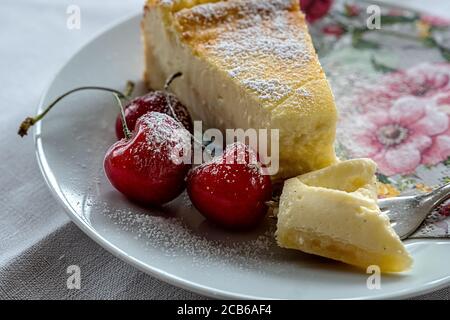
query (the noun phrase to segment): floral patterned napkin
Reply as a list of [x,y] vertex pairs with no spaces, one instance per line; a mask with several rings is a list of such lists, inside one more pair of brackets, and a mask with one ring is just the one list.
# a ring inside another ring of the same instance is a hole
[[[371,30],[366,22],[373,22],[366,10],[370,3],[337,1],[328,15],[311,26],[311,32],[322,63],[333,89],[340,115],[337,148],[340,158],[370,157],[378,163],[379,197],[386,197],[427,192],[450,181],[450,21],[404,9],[385,6],[381,8],[380,29]],[[450,211],[450,201],[447,201],[430,215],[413,237],[449,237]]]

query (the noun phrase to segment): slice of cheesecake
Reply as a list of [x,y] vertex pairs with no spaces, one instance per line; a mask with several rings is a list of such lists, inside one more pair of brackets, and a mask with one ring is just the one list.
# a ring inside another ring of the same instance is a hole
[[168,77],[176,72],[182,72],[183,77],[172,83],[171,89],[188,108],[194,119],[203,121],[204,126],[221,129],[279,129],[280,140],[279,147],[280,170],[274,178],[282,179],[328,166],[336,161],[333,145],[337,118],[333,95],[317,57],[308,31],[304,16],[299,9],[298,0],[149,0],[146,6],[142,25],[146,66],[145,79],[151,89],[161,89]]
[[412,260],[399,238],[390,225],[389,218],[381,212],[377,204],[376,177],[375,178],[376,164],[368,159],[357,159],[339,163],[324,169],[286,180],[280,202],[276,235],[278,244],[282,247],[295,249],[341,261],[353,265],[365,268],[371,265],[378,265],[383,272],[399,272],[410,268]]

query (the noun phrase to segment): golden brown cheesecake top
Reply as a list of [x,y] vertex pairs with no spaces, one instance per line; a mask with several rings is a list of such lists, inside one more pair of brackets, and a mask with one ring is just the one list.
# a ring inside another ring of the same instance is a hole
[[202,0],[149,0],[149,6],[158,6],[166,11],[167,23],[178,33],[181,40],[192,48],[195,55],[207,57],[219,69],[226,72],[259,99],[263,108],[272,109],[293,96],[307,97],[310,93],[302,88],[307,82],[325,78],[315,53],[307,28],[304,16],[299,9],[298,0],[230,0],[226,1]]

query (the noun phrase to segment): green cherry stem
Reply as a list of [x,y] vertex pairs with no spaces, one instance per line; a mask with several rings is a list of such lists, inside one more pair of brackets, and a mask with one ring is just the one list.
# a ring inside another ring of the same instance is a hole
[[[170,76],[166,82],[163,90],[169,93],[170,86],[173,81],[183,75],[181,72],[177,72]],[[178,118],[172,105],[169,95],[166,95],[166,100],[173,118],[178,122],[182,125],[182,123]],[[194,142],[201,146],[202,150],[207,150],[205,146],[203,145],[202,141],[200,141],[192,134],[190,134],[190,135]]]
[[129,80],[128,80],[126,84],[125,90],[124,92],[125,98],[129,99],[131,96],[135,88],[135,83]]
[[127,125],[126,120],[124,108],[120,97],[117,93],[113,93],[114,96],[119,106],[120,110],[121,121],[124,134],[126,140],[130,139],[131,137],[131,133]]
[[[169,89],[172,82],[177,78],[182,76],[182,74],[181,72],[177,72],[169,77],[165,84],[164,89],[164,91],[169,92]],[[174,119],[181,123],[181,122],[176,115],[175,111],[170,100],[172,99],[168,98],[167,97],[169,96],[166,96],[167,104],[168,104],[170,110]]]
[[21,124],[17,133],[22,137],[26,136],[30,127],[31,127],[45,117],[46,114],[58,103],[63,99],[68,96],[76,92],[86,90],[97,90],[111,92],[115,94],[122,99],[128,99],[131,95],[134,88],[134,83],[128,80],[126,87],[125,94],[117,90],[109,88],[97,86],[88,86],[76,88],[69,91],[65,93],[57,98],[45,108],[43,112],[39,114],[34,117],[27,117]]

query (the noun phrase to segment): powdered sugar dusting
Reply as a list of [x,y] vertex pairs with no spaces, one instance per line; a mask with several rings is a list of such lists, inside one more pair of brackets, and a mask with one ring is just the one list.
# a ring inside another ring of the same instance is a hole
[[173,5],[174,0],[160,0],[160,3],[165,6],[168,6]]
[[195,230],[186,223],[182,217],[167,217],[138,213],[126,209],[118,210],[109,208],[105,202],[102,206],[101,212],[123,231],[133,233],[136,239],[143,241],[149,246],[154,247],[161,251],[165,256],[172,257],[176,257],[182,255],[192,258],[193,263],[202,266],[214,264],[225,267],[231,264],[240,268],[244,268],[250,265],[259,265],[264,266],[272,260],[276,246],[274,238],[274,227],[270,226],[260,234],[249,239],[237,241],[233,238],[233,234],[227,239],[220,240],[208,238]]
[[271,21],[270,25],[263,23],[261,16],[249,16],[237,22],[240,30],[235,31],[231,34],[225,34],[219,37],[218,43],[214,45],[214,50],[228,57],[234,55],[238,55],[243,58],[249,58],[251,53],[256,53],[265,56],[275,57],[282,60],[290,60],[291,63],[297,63],[305,53],[305,48],[304,43],[298,41],[297,35],[292,34],[293,29],[282,15],[274,15],[270,17]]
[[241,80],[244,86],[255,91],[259,94],[259,98],[264,100],[274,99],[279,100],[288,95],[292,91],[291,87],[285,84],[281,83],[281,81],[277,79],[271,79],[265,80],[254,78],[247,79]]
[[146,137],[148,140],[149,144],[163,144],[167,143],[172,144],[177,144],[183,142],[183,137],[180,133],[184,133],[189,136],[189,133],[176,122],[176,121],[165,114],[156,112],[152,112],[141,117],[143,123],[150,129],[147,133]]
[[311,97],[312,95],[309,91],[304,88],[300,88],[296,90],[296,93],[301,96],[306,97]]
[[[145,144],[140,144],[140,146],[147,146],[151,148],[152,154],[155,154],[159,156],[176,156],[176,152],[181,152],[186,150],[190,150],[191,145],[190,142],[190,133],[179,123],[174,119],[165,114],[156,112],[151,112],[141,117],[140,121],[150,129],[145,131],[147,143]],[[181,154],[177,156],[181,156]]]
[[[248,179],[249,183],[245,191],[249,191],[249,188],[258,188],[265,189],[268,183],[265,170],[260,161],[256,152],[244,143],[238,141],[227,146],[223,154],[217,155],[209,161],[202,164],[194,169],[196,172],[215,176],[217,184],[214,189],[218,188],[222,189],[226,185],[242,184],[242,180]],[[236,188],[234,192],[238,193],[244,191]],[[213,188],[211,188],[210,193],[214,192]]]
[[[239,81],[246,87],[255,93],[262,100],[271,105],[275,105],[292,95],[299,82],[298,75],[304,65],[313,58],[313,53],[305,38],[305,31],[299,26],[298,15],[294,14],[294,1],[288,0],[273,0],[269,1],[251,0],[242,1],[230,0],[217,3],[209,3],[196,6],[188,10],[181,11],[177,16],[185,25],[187,29],[195,25],[194,33],[198,35],[199,29],[203,28],[207,35],[212,25],[215,29],[215,37],[201,44],[210,56],[216,57],[231,77]],[[310,76],[303,73],[303,77]]]

